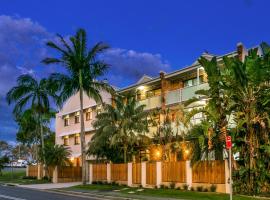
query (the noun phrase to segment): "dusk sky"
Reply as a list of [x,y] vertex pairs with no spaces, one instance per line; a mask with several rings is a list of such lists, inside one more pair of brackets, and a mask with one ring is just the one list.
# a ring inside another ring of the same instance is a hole
[[135,82],[144,74],[156,76],[160,70],[168,72],[190,65],[205,51],[219,55],[235,50],[237,42],[241,42],[247,47],[252,47],[264,41],[270,42],[270,31],[269,20],[270,0],[191,0],[187,1],[175,0],[116,0],[112,1],[108,0],[48,0],[44,1],[32,0],[1,0],[0,7],[0,140],[15,141],[17,128],[12,116],[12,107],[8,106],[5,100],[6,92],[15,85],[16,78],[20,75],[27,73],[32,74],[38,78],[45,77],[61,68],[57,66],[45,66],[40,64],[40,60],[48,55],[54,54],[45,45],[46,41],[55,39],[55,34],[59,33],[66,37],[75,33],[78,28],[85,28],[88,34],[88,43],[92,46],[95,42],[104,41],[110,45],[111,49],[103,55],[104,60],[112,65],[107,77],[111,84],[122,87]]

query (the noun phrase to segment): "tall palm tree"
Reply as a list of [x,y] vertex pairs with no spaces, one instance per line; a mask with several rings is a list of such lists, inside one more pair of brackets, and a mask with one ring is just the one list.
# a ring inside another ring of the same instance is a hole
[[80,118],[81,132],[80,134],[81,144],[82,172],[82,178],[83,184],[86,184],[86,157],[85,130],[83,108],[83,93],[85,93],[89,98],[93,98],[97,103],[101,103],[102,99],[100,92],[103,90],[113,93],[113,88],[108,85],[106,81],[101,81],[97,79],[103,76],[108,68],[108,65],[104,62],[98,59],[98,55],[102,53],[110,47],[102,42],[97,43],[93,47],[89,49],[87,45],[87,37],[85,29],[79,29],[74,36],[71,36],[68,41],[64,39],[61,35],[58,35],[61,44],[59,45],[51,41],[47,43],[47,46],[53,49],[58,51],[61,55],[57,58],[45,58],[42,63],[49,64],[59,64],[65,67],[67,74],[55,73],[50,76],[51,83],[56,83],[59,91],[59,99],[58,103],[60,106],[70,97],[75,94],[79,92],[80,110]]
[[123,158],[125,163],[127,162],[127,154],[129,150],[128,148],[136,143],[139,135],[148,132],[148,118],[147,120],[148,113],[144,111],[144,105],[138,105],[138,104],[134,96],[129,95],[127,96],[117,96],[114,100],[115,105],[106,104],[104,107],[104,111],[98,115],[97,114],[97,119],[94,123],[94,127],[96,128],[96,133],[93,140],[100,140],[104,139],[104,135],[110,141],[110,145],[115,146],[121,146],[124,154]]
[[[57,99],[52,86],[53,85],[49,85],[47,79],[42,79],[39,81],[30,75],[20,75],[17,80],[17,86],[13,87],[7,94],[6,97],[8,104],[15,103],[15,106],[13,112],[16,118],[21,115],[24,111],[28,109],[32,109],[36,113],[37,117],[37,121],[39,126],[40,140],[41,141],[42,151],[44,151],[44,132],[43,127],[44,117],[50,109],[50,98]],[[46,163],[43,157],[43,162],[46,168]]]

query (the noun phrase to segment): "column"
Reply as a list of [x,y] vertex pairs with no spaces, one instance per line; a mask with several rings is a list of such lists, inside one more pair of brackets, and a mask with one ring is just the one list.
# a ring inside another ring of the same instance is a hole
[[128,163],[128,181],[127,185],[131,187],[132,185],[132,163]]
[[146,185],[146,162],[142,162],[141,165],[141,183],[142,187],[145,187]]
[[92,184],[93,180],[93,164],[89,164],[89,184]]
[[229,165],[228,161],[229,162],[227,158],[224,162],[225,164],[225,191],[228,195],[230,192],[230,186],[229,182],[230,176]]
[[110,183],[111,181],[111,164],[109,163],[107,163],[107,182]]
[[156,178],[157,178],[156,182],[156,186],[159,188],[162,182],[162,162],[158,161],[160,162],[156,162]]
[[186,161],[186,185],[187,183],[189,190],[192,186],[192,169],[190,160]]

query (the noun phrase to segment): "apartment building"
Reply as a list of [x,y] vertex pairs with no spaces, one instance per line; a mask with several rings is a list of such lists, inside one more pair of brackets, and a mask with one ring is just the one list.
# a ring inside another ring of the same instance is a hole
[[[196,60],[192,65],[170,73],[160,72],[158,77],[152,77],[145,75],[136,83],[134,84],[118,90],[117,92],[121,94],[127,94],[125,93],[135,92],[139,104],[145,105],[145,110],[147,111],[159,108],[164,110],[168,108],[170,109],[170,116],[173,122],[180,105],[184,102],[196,96],[200,98],[200,102],[193,103],[184,109],[188,110],[205,105],[207,100],[204,98],[198,96],[194,93],[198,90],[209,88],[206,74],[202,66]],[[79,100],[78,94],[76,94],[67,101],[63,108],[56,116],[56,144],[63,144],[70,147],[72,152],[72,160],[79,165],[80,150],[80,139],[79,135],[80,131]],[[100,108],[93,100],[84,95],[84,106],[86,138],[86,142],[88,143],[93,135],[94,131],[92,124],[98,111]],[[247,53],[247,51],[240,42],[236,50],[225,55],[228,56],[236,56],[242,61]],[[202,56],[210,60],[214,56],[216,56],[219,62],[221,62],[224,55],[221,56],[213,55],[207,53],[203,53]],[[111,103],[111,97],[108,93],[102,92],[103,101],[107,103]],[[197,123],[202,119],[203,115],[201,114],[197,114],[192,118],[192,123]],[[151,137],[155,132],[154,128],[150,129],[149,137]],[[88,160],[94,159],[89,157],[88,156]],[[177,129],[175,125],[173,129]]]

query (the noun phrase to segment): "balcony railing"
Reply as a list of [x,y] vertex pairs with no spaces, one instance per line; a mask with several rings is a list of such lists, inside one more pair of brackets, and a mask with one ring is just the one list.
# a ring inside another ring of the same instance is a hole
[[171,91],[168,91],[166,94],[166,105],[168,105],[182,102],[197,96],[196,95],[195,92],[198,90],[204,89],[208,89],[209,87],[208,83],[204,83],[197,86],[198,85],[179,89]]
[[153,109],[159,107],[161,107],[161,96],[153,96],[155,97],[148,98],[144,100],[139,101],[140,106],[141,105],[145,105],[145,110]]

